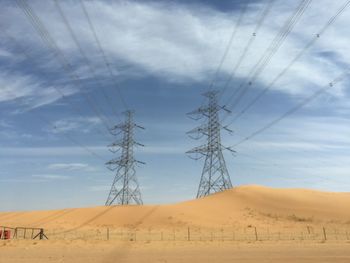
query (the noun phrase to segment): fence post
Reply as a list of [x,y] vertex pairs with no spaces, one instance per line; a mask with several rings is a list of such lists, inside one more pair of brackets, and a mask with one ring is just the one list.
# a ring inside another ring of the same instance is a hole
[[323,227],[324,240],[327,240],[327,236],[325,227]]
[[337,236],[338,232],[336,228],[334,231],[336,240],[338,240],[338,234]]
[[346,230],[346,235],[348,241],[349,239],[349,234]]
[[107,236],[107,240],[109,240],[109,228],[107,228],[107,234],[106,232]]
[[161,241],[163,241],[163,231],[161,231]]
[[255,236],[257,242],[258,240],[258,236],[257,229],[258,228],[254,227],[255,231]]
[[187,232],[188,236],[187,234],[188,237],[188,241],[190,241],[191,237],[190,236],[190,227],[188,227],[188,232],[187,230],[188,234]]

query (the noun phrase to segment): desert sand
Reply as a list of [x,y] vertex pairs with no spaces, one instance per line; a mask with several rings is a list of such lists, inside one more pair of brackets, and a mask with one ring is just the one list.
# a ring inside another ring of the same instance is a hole
[[49,240],[30,240],[31,234],[27,232],[25,241],[23,232],[18,234],[19,240],[0,241],[0,262],[257,262],[331,262],[350,262],[350,193],[336,193],[299,189],[278,189],[259,186],[241,186],[200,199],[169,205],[121,206],[67,209],[46,211],[4,212],[0,213],[0,225],[11,227],[35,227],[44,228]]

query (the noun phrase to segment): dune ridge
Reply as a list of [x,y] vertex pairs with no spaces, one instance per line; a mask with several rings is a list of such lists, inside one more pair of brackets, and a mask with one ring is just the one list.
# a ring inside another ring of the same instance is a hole
[[0,212],[0,225],[50,228],[71,229],[77,229],[87,227],[92,227],[157,228],[162,228],[190,226],[207,227],[223,227],[244,226],[249,224],[257,226],[279,225],[284,226],[307,223],[312,224],[339,224],[350,225],[350,193],[342,193],[326,192],[304,189],[287,189],[273,188],[254,185],[236,187],[204,198],[167,205],[119,206],[107,207],[103,206],[87,208],[77,208],[43,211],[13,212]]

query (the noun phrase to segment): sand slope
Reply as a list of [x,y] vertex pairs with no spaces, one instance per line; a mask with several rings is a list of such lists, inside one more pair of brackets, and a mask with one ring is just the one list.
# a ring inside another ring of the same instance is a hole
[[124,206],[100,207],[69,209],[45,211],[15,212],[0,213],[0,225],[11,226],[21,226],[69,229],[73,228],[77,229],[85,227],[118,227],[141,228],[152,227],[161,228],[190,226],[211,227],[219,226],[223,227],[240,226],[251,224],[256,226],[273,225],[291,225],[305,222],[315,224],[324,224],[331,223],[342,224],[350,226],[350,193],[338,193],[324,192],[300,189],[278,189],[259,186],[241,186],[200,199],[169,205]]

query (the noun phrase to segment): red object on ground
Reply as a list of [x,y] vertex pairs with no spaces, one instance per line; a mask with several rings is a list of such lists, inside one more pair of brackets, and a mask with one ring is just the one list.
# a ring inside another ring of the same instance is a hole
[[2,230],[0,230],[0,239],[2,239]]
[[4,239],[6,240],[11,238],[11,231],[9,230],[4,230]]

